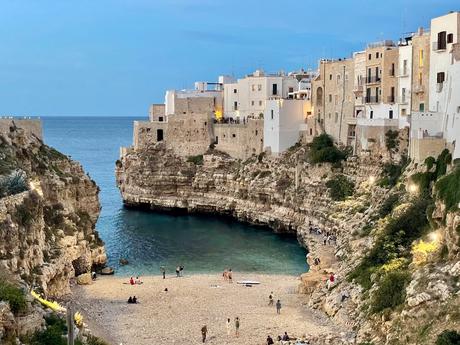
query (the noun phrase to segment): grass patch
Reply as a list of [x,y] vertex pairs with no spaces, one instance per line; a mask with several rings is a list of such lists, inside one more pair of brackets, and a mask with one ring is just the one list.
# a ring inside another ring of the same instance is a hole
[[402,174],[409,163],[407,156],[402,156],[400,162],[396,164],[394,163],[385,163],[382,170],[383,176],[378,182],[378,185],[382,187],[391,187],[395,186],[399,179]]
[[381,278],[377,290],[372,294],[371,307],[371,311],[374,313],[378,313],[389,308],[391,309],[403,303],[405,299],[405,289],[410,280],[410,274],[406,271],[394,271],[386,274]]
[[456,167],[454,171],[448,175],[443,177],[436,182],[435,188],[437,196],[445,203],[447,212],[458,209],[458,205],[460,201],[460,167]]
[[187,158],[187,162],[190,162],[196,165],[203,165],[203,155],[198,155],[194,156],[190,156]]

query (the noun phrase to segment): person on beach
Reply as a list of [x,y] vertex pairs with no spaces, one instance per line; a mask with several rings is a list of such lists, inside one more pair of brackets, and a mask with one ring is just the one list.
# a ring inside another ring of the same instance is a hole
[[267,345],[274,345],[274,342],[270,335],[268,335],[266,342]]
[[162,266],[161,265],[160,270],[162,274],[163,279],[165,279],[165,277],[166,271],[164,266]]
[[130,304],[132,304],[133,303],[131,295],[128,299],[127,303]]
[[176,268],[176,277],[180,277],[180,268],[178,265]]
[[228,273],[227,268],[225,268],[222,275],[225,282],[226,281],[228,280]]
[[280,314],[281,307],[281,303],[280,300],[277,300],[276,304],[276,308],[277,314]]
[[272,291],[269,296],[269,301],[268,306],[273,306],[274,302],[273,293]]
[[130,285],[134,285],[135,283],[133,277],[130,277],[130,282],[129,280],[130,284]]
[[232,269],[230,268],[227,275],[229,283],[232,283]]
[[183,276],[184,267],[185,266],[181,265],[179,267],[179,276]]
[[207,327],[205,324],[201,329],[202,338],[202,342],[205,343],[208,330],[207,331]]
[[335,281],[335,277],[333,273],[332,272],[328,280],[327,281],[326,285],[327,289],[329,289],[334,285]]
[[231,332],[231,320],[232,319],[228,318],[227,317],[226,324],[227,335],[230,336]]
[[137,300],[136,296],[133,296],[132,301],[133,304],[137,304]]
[[141,285],[143,283],[139,277],[140,276],[136,276],[135,283],[136,284]]
[[285,332],[282,338],[283,341],[289,341],[290,339],[290,338],[287,333],[288,332]]
[[235,336],[238,337],[239,337],[239,333],[240,323],[239,317],[236,317],[235,320]]

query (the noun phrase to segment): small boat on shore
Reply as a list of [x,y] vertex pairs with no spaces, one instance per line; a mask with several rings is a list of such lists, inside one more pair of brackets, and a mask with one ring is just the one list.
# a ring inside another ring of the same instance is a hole
[[237,284],[244,285],[257,285],[261,283],[258,281],[247,280],[243,280],[241,281],[237,281]]
[[102,275],[113,275],[114,273],[114,269],[111,267],[106,267],[102,269],[100,273]]

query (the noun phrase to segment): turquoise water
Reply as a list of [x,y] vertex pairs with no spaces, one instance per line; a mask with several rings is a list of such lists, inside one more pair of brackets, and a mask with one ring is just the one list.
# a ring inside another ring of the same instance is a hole
[[[226,267],[230,267],[235,271],[286,274],[299,274],[306,271],[305,251],[294,238],[274,234],[267,228],[251,226],[221,217],[185,215],[178,216],[125,209],[115,183],[114,164],[119,155],[119,146],[129,146],[132,141],[132,124],[135,118],[106,117],[44,117],[43,121],[45,142],[82,163],[85,169],[101,188],[100,198],[103,210],[96,226],[106,244],[110,265],[116,268],[118,273],[124,275],[134,275],[159,274],[159,267],[163,264],[171,274],[177,265],[184,264],[185,272],[202,273],[220,272]],[[127,258],[130,264],[119,268],[118,262],[120,258]]]

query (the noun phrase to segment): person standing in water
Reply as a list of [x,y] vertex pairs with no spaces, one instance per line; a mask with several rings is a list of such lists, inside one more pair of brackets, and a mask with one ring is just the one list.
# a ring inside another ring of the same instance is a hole
[[163,279],[165,279],[165,272],[166,274],[165,268],[166,267],[162,266],[161,265],[160,270],[162,274]]
[[226,325],[227,335],[230,336],[231,332],[231,319],[229,318],[227,318]]

